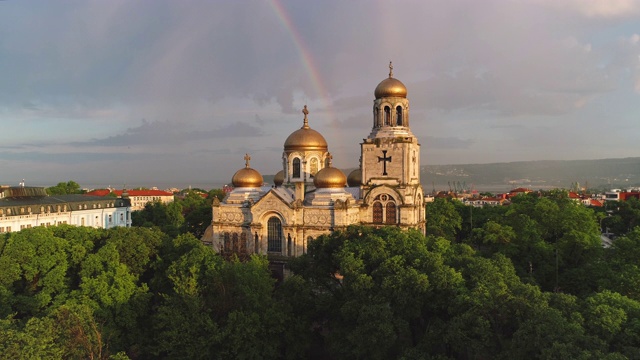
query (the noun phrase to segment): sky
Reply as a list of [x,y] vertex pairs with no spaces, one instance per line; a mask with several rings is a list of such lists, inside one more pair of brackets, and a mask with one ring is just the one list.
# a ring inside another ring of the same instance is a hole
[[393,61],[394,74],[408,89],[411,129],[421,144],[422,165],[486,163],[538,160],[602,159],[640,156],[640,0],[525,0],[305,1],[301,0],[181,1],[149,0],[70,1],[0,0],[0,184],[51,185],[71,179],[87,186],[218,186],[229,182],[235,171],[244,167],[244,153],[251,155],[251,166],[266,176],[282,169],[283,144],[288,135],[303,125],[302,106],[308,105],[310,126],[325,136],[336,167],[347,169],[358,167],[361,140],[370,134],[375,86],[387,77],[389,61]]

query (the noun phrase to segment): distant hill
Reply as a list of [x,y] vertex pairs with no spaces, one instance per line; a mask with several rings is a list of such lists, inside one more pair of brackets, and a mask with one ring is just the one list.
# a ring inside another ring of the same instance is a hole
[[[425,191],[431,192],[434,187],[437,191],[457,188],[474,189],[481,191],[490,191],[494,192],[503,191],[518,187],[527,187],[535,190],[553,188],[571,188],[573,184],[578,183],[582,187],[588,186],[593,189],[602,189],[640,187],[640,157],[627,158],[588,160],[574,160],[558,161],[554,160],[510,162],[502,163],[447,165],[425,165],[421,167],[421,179]],[[265,182],[272,183],[274,175],[264,175]],[[342,169],[347,176],[352,169]]]
[[445,186],[470,188],[472,186],[479,190],[493,191],[492,189],[517,187],[522,186],[534,189],[545,188],[570,188],[576,181],[581,187],[598,188],[604,189],[636,187],[640,186],[640,157],[628,158],[590,160],[544,161],[530,161],[482,164],[444,165],[427,165],[421,167],[421,177],[423,185],[428,192],[434,186],[440,190]]

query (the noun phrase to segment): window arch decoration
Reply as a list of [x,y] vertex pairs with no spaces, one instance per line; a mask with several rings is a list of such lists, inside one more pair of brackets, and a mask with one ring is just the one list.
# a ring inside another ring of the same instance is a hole
[[385,193],[377,195],[374,199],[373,206],[373,224],[398,224],[398,217],[397,206],[395,198],[388,194]]

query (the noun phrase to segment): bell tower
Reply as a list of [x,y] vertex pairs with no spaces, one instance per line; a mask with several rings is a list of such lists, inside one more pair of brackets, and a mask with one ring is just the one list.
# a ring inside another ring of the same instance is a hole
[[[361,144],[362,199],[372,207],[371,222],[388,224],[395,223],[401,226],[424,228],[423,191],[420,182],[420,145],[410,129],[410,113],[406,86],[393,76],[393,66],[390,61],[388,78],[379,83],[374,92],[373,119],[371,133]],[[394,199],[393,207],[384,201],[379,199]],[[395,220],[389,216],[395,214]]]

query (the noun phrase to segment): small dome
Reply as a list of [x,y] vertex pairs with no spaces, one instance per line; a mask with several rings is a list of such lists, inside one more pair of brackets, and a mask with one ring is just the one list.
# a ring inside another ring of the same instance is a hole
[[362,172],[360,168],[354,170],[348,175],[347,179],[347,183],[349,187],[358,187],[363,184],[362,183]]
[[239,170],[234,174],[232,179],[232,183],[234,187],[241,187],[254,188],[262,186],[263,182],[263,178],[261,174],[256,170],[249,167],[249,162],[250,158],[247,153],[245,156],[245,168]]
[[298,150],[305,151],[311,151],[315,150],[320,151],[327,151],[328,147],[325,138],[318,132],[310,128],[308,124],[307,114],[309,113],[305,104],[303,111],[304,115],[304,122],[303,127],[293,132],[286,140],[284,144],[284,151],[291,151]]
[[274,177],[273,181],[275,186],[278,187],[282,185],[284,181],[284,170],[280,170]]
[[385,97],[400,97],[407,98],[407,90],[404,84],[400,81],[394,78],[393,77],[393,66],[390,61],[389,68],[389,77],[378,84],[374,92],[375,98],[377,99]]
[[315,175],[314,180],[314,186],[317,188],[341,188],[345,187],[347,181],[346,177],[342,171],[329,165],[321,170]]

